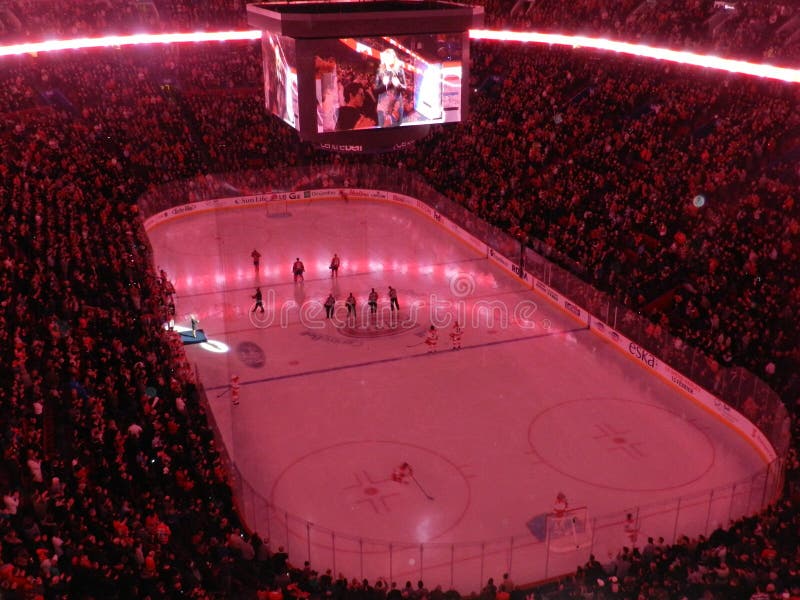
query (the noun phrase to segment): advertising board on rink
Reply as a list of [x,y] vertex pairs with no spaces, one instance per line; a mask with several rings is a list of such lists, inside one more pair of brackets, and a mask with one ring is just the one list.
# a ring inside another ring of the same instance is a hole
[[497,252],[492,249],[490,249],[488,254],[490,259],[491,259],[505,269],[510,272],[512,272],[511,268],[513,263],[503,255]]
[[622,334],[613,330],[610,326],[596,319],[592,319],[589,324],[592,331],[654,373],[672,384],[694,399],[698,403],[708,410],[716,414],[744,437],[749,438],[762,453],[767,461],[772,461],[777,457],[775,450],[760,430],[751,423],[746,417],[718,398],[693,382]]

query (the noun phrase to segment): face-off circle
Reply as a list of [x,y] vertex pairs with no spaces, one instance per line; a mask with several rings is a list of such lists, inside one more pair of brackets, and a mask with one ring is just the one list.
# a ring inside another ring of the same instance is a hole
[[715,463],[715,448],[704,432],[680,415],[655,405],[611,397],[593,397],[564,402],[546,409],[534,418],[529,427],[529,445],[542,461],[556,471],[575,479],[597,487],[622,491],[661,491],[688,485],[706,475]]
[[[371,538],[380,537],[388,540],[417,543],[436,540],[459,524],[470,505],[470,486],[465,476],[454,463],[434,450],[414,445],[388,441],[353,441],[326,447],[298,458],[279,474],[271,490],[270,499],[275,508],[287,508],[291,514],[315,524],[350,536]],[[412,476],[396,480],[396,469],[405,461],[411,466]],[[342,514],[352,515],[346,523],[342,523]]]

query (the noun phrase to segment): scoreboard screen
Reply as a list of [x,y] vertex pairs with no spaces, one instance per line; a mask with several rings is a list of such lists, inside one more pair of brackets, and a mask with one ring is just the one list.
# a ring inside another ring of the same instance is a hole
[[265,105],[267,111],[297,130],[301,139],[328,150],[355,152],[385,151],[401,147],[426,135],[434,124],[457,123],[468,117],[469,28],[483,24],[482,8],[435,0],[375,0],[371,2],[267,2],[247,5],[249,22],[261,29]]
[[461,121],[463,35],[423,34],[416,35],[345,38],[334,40],[315,40],[315,94],[317,109],[317,133],[348,130],[395,127],[457,122]]

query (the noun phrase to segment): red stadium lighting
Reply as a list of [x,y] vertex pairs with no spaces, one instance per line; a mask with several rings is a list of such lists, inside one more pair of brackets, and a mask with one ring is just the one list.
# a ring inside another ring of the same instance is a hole
[[766,64],[759,64],[707,55],[697,54],[685,51],[679,51],[605,39],[601,38],[532,32],[518,32],[491,30],[470,30],[470,38],[474,40],[485,40],[556,45],[591,48],[628,54],[633,56],[649,58],[737,73],[759,77],[775,79],[792,83],[800,83],[800,70],[773,66]]
[[93,38],[81,38],[16,44],[5,46],[0,46],[0,57],[64,50],[92,48],[117,47],[132,45],[222,41],[249,40],[260,39],[260,31],[228,31],[224,32],[205,32],[158,34],[138,34],[115,36],[108,36]]
[[[800,83],[800,69],[788,68],[673,50],[599,38],[532,32],[518,32],[495,30],[474,29],[469,31],[469,37],[474,40],[529,43],[591,48],[718,70],[793,83]],[[131,45],[221,41],[254,40],[260,39],[262,33],[257,30],[243,31],[205,32],[160,34],[141,34],[92,38],[84,38],[15,44],[0,47],[0,57],[73,49],[112,47],[119,47]]]

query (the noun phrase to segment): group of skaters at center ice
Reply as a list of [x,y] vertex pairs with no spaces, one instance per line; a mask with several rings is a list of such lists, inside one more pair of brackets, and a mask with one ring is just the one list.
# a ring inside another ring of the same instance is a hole
[[[379,295],[375,288],[371,288],[367,298],[367,306],[371,315],[377,315]],[[351,291],[345,301],[348,319],[356,318],[357,314],[357,300]],[[388,286],[388,294],[390,301],[390,308],[391,314],[399,313],[400,307],[398,299],[397,290],[391,286]],[[336,299],[331,291],[324,302],[324,306],[326,311],[326,318],[332,318],[334,314]]]
[[[292,266],[293,279],[295,283],[303,283],[304,279],[305,265],[298,256]],[[334,253],[329,266],[332,278],[338,278],[338,272],[341,262],[339,255]]]
[[[304,264],[298,256],[292,266],[292,270],[293,278],[295,283],[303,283],[305,268]],[[345,305],[347,309],[347,319],[356,318],[356,312],[357,302],[355,297],[351,291],[345,301]],[[379,295],[375,288],[371,288],[368,297],[367,306],[368,304],[370,314],[377,314]],[[391,286],[388,286],[388,294],[390,302],[390,310],[393,315],[396,310],[399,314],[400,307],[398,299],[397,290]],[[336,302],[335,296],[331,292],[323,303],[326,313],[326,318],[333,318]],[[329,266],[332,278],[338,278],[338,272],[341,262],[340,258],[337,253],[334,253]],[[258,269],[255,259],[254,254],[254,267]]]
[[[293,263],[291,269],[293,277],[294,283],[303,283],[304,279],[305,265],[298,256]],[[339,256],[335,253],[332,258],[329,267],[331,273],[331,277],[338,277],[338,272],[341,262]],[[254,270],[257,276],[260,272],[260,264],[261,254],[257,249],[253,249],[250,255],[252,259]]]
[[[357,302],[355,297],[351,291],[345,301],[345,305],[347,309],[347,319],[356,318],[356,310]],[[329,293],[323,304],[326,312],[326,318],[330,319],[333,318],[336,304],[336,299],[333,293]],[[259,286],[251,297],[255,302],[251,312],[259,311],[264,314],[265,308],[263,304],[263,294]],[[370,314],[377,314],[378,300],[379,295],[373,287],[368,296],[368,300],[367,304],[369,308]],[[389,285],[390,308],[393,315],[400,310],[396,289]]]
[[[437,351],[439,339],[439,329],[432,323],[426,333],[424,343],[427,347],[429,354]],[[460,350],[462,346],[463,329],[456,320],[449,334],[452,350]],[[347,309],[347,319],[356,319],[356,300],[351,291],[345,301]],[[388,292],[390,300],[390,310],[393,315],[400,310],[396,289],[389,285]],[[370,313],[376,315],[379,295],[373,287],[368,296],[368,305]],[[333,318],[336,302],[334,295],[330,293],[324,303],[327,319]]]
[[[429,353],[436,352],[439,340],[439,332],[436,326],[432,324],[427,331],[424,343],[427,347]],[[463,329],[457,320],[449,334],[452,350],[460,350],[462,346]],[[292,266],[293,279],[295,283],[303,283],[305,268],[304,263],[297,257]],[[388,286],[388,293],[391,314],[399,313],[400,307],[397,291],[393,286]],[[368,295],[367,304],[370,314],[377,314],[379,293],[372,287]],[[333,319],[336,303],[336,297],[330,292],[323,304],[325,308],[326,318]],[[348,319],[356,317],[357,300],[351,291],[345,301]],[[338,272],[341,262],[338,254],[334,253],[329,266],[331,277],[338,277]],[[260,310],[264,312],[260,287],[252,298],[256,301],[253,311]],[[260,263],[260,254],[255,248],[251,254],[256,272],[258,272]]]

